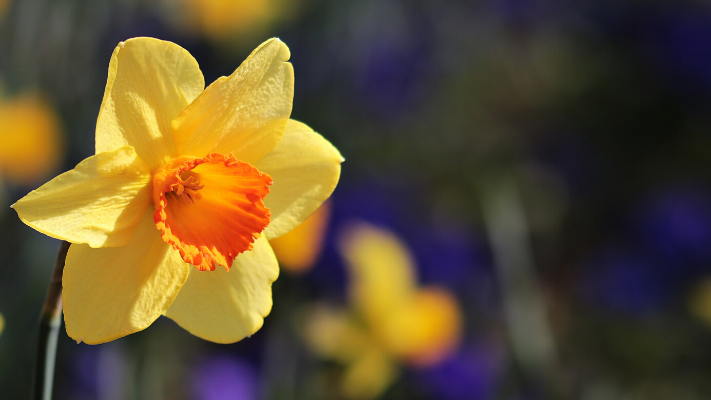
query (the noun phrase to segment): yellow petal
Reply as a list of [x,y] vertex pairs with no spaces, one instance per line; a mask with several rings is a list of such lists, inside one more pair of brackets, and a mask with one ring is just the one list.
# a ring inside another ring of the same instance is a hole
[[0,316],[0,335],[4,329],[5,322],[3,317],[1,313]]
[[339,248],[347,263],[350,277],[350,295],[355,307],[366,319],[370,326],[374,327],[386,322],[396,311],[401,309],[411,301],[415,288],[414,264],[412,258],[405,245],[392,233],[365,223],[358,223],[347,230],[339,243]]
[[191,267],[190,276],[177,298],[165,314],[191,333],[204,339],[219,343],[232,343],[251,335],[261,328],[265,316],[269,314],[272,306],[271,285],[276,279],[279,273],[277,261],[266,239],[262,236],[254,242],[254,248],[237,256],[229,272],[222,268],[218,268],[213,271],[200,271]]
[[131,240],[125,247],[93,249],[86,245],[71,245],[67,256],[63,279],[63,294],[65,322],[68,335],[78,341],[94,344],[106,342],[145,329],[169,307],[188,278],[189,265],[183,262],[179,254],[163,241],[153,222],[153,210],[147,209]]
[[204,90],[204,79],[196,61],[186,50],[173,43],[150,38],[140,37],[121,42],[114,50],[109,67],[108,79],[96,127],[96,152],[108,151],[127,145],[133,146],[141,159],[145,161],[152,170],[158,167],[168,158],[176,155],[170,122]]
[[432,365],[438,363],[452,352],[459,343],[462,331],[462,315],[457,301],[451,294],[443,289],[433,288],[426,288],[418,291],[413,297],[411,303],[394,313],[385,323],[378,327],[382,334],[383,342],[390,352],[402,359],[417,365]]
[[17,212],[21,220],[31,227],[49,236],[74,243],[85,243],[92,247],[109,247],[122,246],[128,243],[150,201],[150,183],[151,175],[147,166],[140,160],[132,147],[127,146],[111,151],[99,153],[84,160],[72,170],[58,176],[39,188],[31,192],[12,206]]
[[273,180],[270,194],[265,197],[265,205],[270,208],[272,219],[264,234],[270,239],[278,237],[290,231],[311,215],[331,194],[338,183],[341,169],[340,165],[344,160],[336,148],[320,135],[301,122],[290,120],[283,138],[274,150],[255,164],[258,169],[270,175]]
[[288,61],[290,54],[286,45],[277,39],[270,39],[261,45],[228,77],[221,77],[214,82],[173,121],[175,143],[179,154],[203,157],[212,152],[227,154],[232,153],[238,160],[250,163],[254,163],[272,150],[282,138],[292,107],[294,78],[292,65]]
[[0,161],[0,173],[9,180],[21,183],[28,183],[44,176],[57,166],[61,156],[63,146],[59,118],[53,108],[43,99],[37,95],[27,94],[8,101],[0,101]]
[[304,338],[312,350],[323,357],[336,360],[342,363],[349,363],[358,359],[374,345],[363,327],[358,325],[354,319],[343,310],[333,308],[323,305],[317,305],[311,307],[305,315]]
[[388,356],[377,349],[373,349],[352,364],[346,369],[342,384],[342,389],[344,397],[351,399],[364,400],[373,399],[377,397],[385,391],[397,377],[399,373],[397,368]]
[[326,201],[321,207],[302,223],[286,234],[271,240],[270,243],[279,261],[281,269],[294,273],[303,273],[309,270],[313,266],[323,247],[323,242],[330,216],[331,211],[330,202]]

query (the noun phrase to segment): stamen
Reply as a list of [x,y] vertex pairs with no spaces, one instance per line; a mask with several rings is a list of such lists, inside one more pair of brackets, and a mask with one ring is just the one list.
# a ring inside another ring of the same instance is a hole
[[204,188],[204,185],[201,185],[199,181],[195,180],[194,182],[194,176],[190,176],[185,180],[180,179],[178,183],[174,184],[172,190],[177,196],[181,197],[184,195],[190,202],[194,204],[195,199],[194,198],[199,190]]

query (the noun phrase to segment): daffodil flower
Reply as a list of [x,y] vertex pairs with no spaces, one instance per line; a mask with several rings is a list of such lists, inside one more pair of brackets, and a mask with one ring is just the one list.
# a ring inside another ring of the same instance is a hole
[[296,2],[285,2],[269,0],[181,0],[184,17],[181,22],[186,26],[197,30],[211,39],[220,41],[237,37],[241,34],[247,34],[251,31],[262,31],[275,21],[295,7]]
[[397,378],[399,364],[424,366],[437,364],[456,349],[461,335],[462,318],[458,303],[451,293],[442,288],[432,287],[419,287],[416,282],[414,262],[406,246],[392,232],[364,223],[358,223],[349,229],[340,242],[340,250],[346,261],[349,273],[350,310],[321,305],[314,307],[308,319],[305,338],[316,352],[346,365],[342,386],[343,396],[353,399],[369,399],[377,397]]
[[711,327],[711,278],[707,277],[697,284],[692,292],[689,303],[691,313],[702,320],[709,326]]
[[0,165],[0,175],[9,182],[25,184],[36,184],[39,179],[46,179],[48,174],[59,164],[63,146],[61,127],[58,115],[50,104],[40,95],[32,93],[26,93],[12,98],[0,98]]
[[10,0],[0,0],[0,20],[3,18],[10,4]]
[[118,44],[110,61],[108,79],[96,126],[96,154],[24,197],[13,206],[24,223],[45,234],[71,242],[63,277],[63,299],[67,334],[75,340],[92,344],[105,342],[145,329],[163,313],[196,336],[219,343],[235,342],[257,331],[272,307],[271,284],[278,276],[278,263],[267,240],[286,233],[310,215],[331,194],[339,179],[342,156],[329,142],[302,123],[290,120],[294,82],[288,47],[275,38],[260,45],[231,76],[220,78],[204,90],[204,79],[195,59],[184,49],[172,43],[150,38],[134,38]]

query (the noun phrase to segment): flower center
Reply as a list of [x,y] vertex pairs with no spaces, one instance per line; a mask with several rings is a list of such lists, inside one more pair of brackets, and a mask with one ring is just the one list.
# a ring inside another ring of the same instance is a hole
[[194,176],[189,176],[187,180],[183,181],[182,178],[173,188],[172,193],[178,196],[184,196],[192,203],[194,203],[194,199],[193,196],[195,196],[197,191],[203,188],[205,186],[200,184],[198,181],[193,181]]
[[180,252],[182,259],[200,270],[214,270],[217,264],[229,270],[235,257],[242,252],[251,250],[253,243],[270,222],[270,212],[262,200],[269,192],[269,187],[272,183],[271,177],[249,164],[236,160],[233,156],[214,153],[202,158],[187,156],[177,157],[154,173],[152,198],[155,206],[154,221],[161,232],[164,241]]

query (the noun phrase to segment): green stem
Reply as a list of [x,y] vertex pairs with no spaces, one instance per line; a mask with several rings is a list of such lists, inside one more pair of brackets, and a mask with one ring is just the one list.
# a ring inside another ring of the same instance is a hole
[[544,295],[536,274],[533,252],[528,224],[521,197],[514,179],[506,176],[493,179],[482,190],[482,200],[485,226],[491,245],[495,267],[497,271],[502,295],[504,312],[512,353],[520,367],[525,378],[541,385],[547,399],[556,399],[565,398],[558,374],[557,354],[553,335],[549,323]]
[[58,335],[61,323],[62,307],[62,279],[65,262],[70,243],[63,241],[60,247],[52,278],[50,282],[46,299],[41,313],[34,376],[32,399],[39,400],[51,400],[52,392]]

